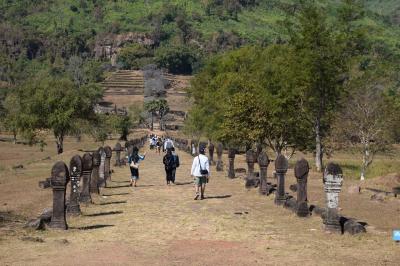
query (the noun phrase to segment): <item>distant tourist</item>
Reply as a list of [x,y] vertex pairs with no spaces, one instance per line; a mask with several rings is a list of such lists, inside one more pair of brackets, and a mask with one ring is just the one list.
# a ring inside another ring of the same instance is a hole
[[146,155],[146,153],[142,154],[144,155],[139,155],[139,151],[137,147],[133,147],[132,154],[128,156],[128,162],[130,167],[131,175],[130,186],[134,185],[132,186],[136,187],[137,185],[137,181],[139,178],[139,165],[140,161],[144,160]]
[[193,161],[191,170],[191,174],[194,178],[195,186],[195,190],[196,194],[194,200],[196,200],[200,197],[201,201],[202,200],[204,199],[204,195],[206,184],[208,182],[210,175],[209,161],[207,156],[205,156],[205,148],[204,146],[200,146],[199,151],[199,155],[194,158]]
[[161,154],[161,151],[162,141],[160,137],[158,137],[156,144],[157,150],[155,150],[159,153],[157,154]]
[[174,147],[173,141],[169,138],[167,138],[164,143],[164,148],[165,150],[170,149]]
[[175,184],[176,172],[176,170],[180,165],[179,157],[175,151],[175,149],[173,146],[171,149],[174,160],[174,165],[172,171],[171,181],[174,185]]
[[172,174],[175,164],[174,156],[173,155],[171,149],[167,149],[167,153],[166,154],[163,158],[163,163],[165,168],[167,185],[170,185],[171,182],[174,183],[174,181],[172,177]]

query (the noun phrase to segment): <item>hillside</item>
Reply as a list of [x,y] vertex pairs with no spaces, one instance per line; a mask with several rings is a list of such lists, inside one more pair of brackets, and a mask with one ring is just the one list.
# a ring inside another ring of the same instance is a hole
[[[140,1],[126,0],[113,1],[97,0],[90,1],[74,0],[31,1],[25,0],[16,1],[0,0],[0,22],[1,58],[3,62],[7,56],[17,57],[26,51],[28,59],[49,58],[51,62],[58,56],[68,58],[72,55],[92,56],[110,62],[114,66],[126,69],[137,69],[148,63],[156,62],[162,67],[170,68],[171,72],[182,73],[182,69],[174,69],[165,62],[165,54],[180,51],[185,55],[185,64],[189,65],[187,72],[196,71],[201,65],[201,61],[209,55],[235,48],[250,43],[267,44],[281,41],[287,39],[282,21],[293,17],[298,7],[295,0],[253,0],[249,1],[231,0],[219,1],[215,0],[205,1],[173,0],[169,1],[153,0]],[[377,42],[394,53],[399,54],[400,32],[400,2],[395,0],[382,1],[376,0],[365,0],[365,16],[356,22],[366,27],[370,41]],[[338,0],[318,0],[331,16],[335,17],[342,1]],[[115,57],[124,49],[131,49],[129,54],[134,53],[133,58]],[[191,47],[187,51],[181,47]],[[140,47],[131,47],[138,43]],[[178,49],[170,49],[171,46]]]

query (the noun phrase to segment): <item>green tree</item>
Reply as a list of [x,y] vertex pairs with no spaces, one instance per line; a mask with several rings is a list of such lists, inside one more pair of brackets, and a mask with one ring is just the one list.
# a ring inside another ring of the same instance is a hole
[[309,121],[313,123],[315,142],[315,157],[316,167],[318,171],[322,171],[323,141],[327,134],[335,111],[338,106],[339,101],[344,90],[340,81],[346,72],[345,65],[344,50],[341,41],[337,37],[333,29],[328,26],[326,13],[311,0],[302,2],[301,11],[298,17],[298,31],[292,31],[291,42],[295,48],[295,52],[299,58],[298,62],[301,64],[301,75],[304,79],[297,87],[302,90],[302,108],[308,115]]
[[160,130],[165,130],[165,122],[164,120],[165,116],[169,111],[169,107],[168,103],[166,99],[161,99],[157,100],[157,111],[160,117],[160,123],[159,121],[160,126]]
[[4,122],[5,129],[11,131],[13,135],[13,141],[16,145],[18,129],[19,115],[21,111],[20,103],[17,96],[13,93],[10,93],[6,98],[4,103],[4,107],[6,111]]
[[118,54],[118,61],[122,64],[124,69],[139,69],[145,65],[151,63],[151,59],[149,58],[153,56],[153,55],[152,51],[148,48],[138,44],[132,44],[121,49],[121,50]]
[[156,100],[152,100],[152,101],[145,102],[144,107],[147,112],[151,115],[151,130],[155,129],[154,128],[154,114],[155,116],[158,110],[158,105]]
[[38,77],[39,78],[27,81],[25,85],[19,88],[17,92],[17,96],[21,104],[21,110],[19,122],[19,127],[22,131],[51,130],[55,137],[58,153],[62,153],[64,138],[68,133],[73,131],[77,119],[83,119],[87,120],[94,117],[93,106],[102,96],[102,91],[98,86],[89,84],[77,88],[72,81],[64,78],[60,78],[48,77],[44,78]]

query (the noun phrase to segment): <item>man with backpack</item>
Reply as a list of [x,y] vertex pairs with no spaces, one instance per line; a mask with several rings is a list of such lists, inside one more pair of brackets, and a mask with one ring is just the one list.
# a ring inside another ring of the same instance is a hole
[[[191,170],[191,175],[194,177],[196,194],[194,200],[196,200],[200,197],[201,201],[205,198],[204,195],[206,183],[208,183],[208,182],[210,175],[209,161],[207,156],[205,156],[205,148],[204,146],[200,146],[199,151],[199,155],[195,157],[194,157]],[[200,191],[201,195],[199,193]]]
[[163,163],[165,167],[166,177],[167,185],[170,185],[171,182],[173,182],[172,173],[173,175],[173,170],[175,166],[175,162],[174,157],[172,153],[171,149],[167,149],[167,153],[163,158]]

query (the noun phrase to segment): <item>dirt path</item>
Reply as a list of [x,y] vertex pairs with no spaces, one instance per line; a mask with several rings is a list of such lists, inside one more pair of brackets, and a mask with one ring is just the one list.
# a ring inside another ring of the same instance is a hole
[[180,151],[181,165],[177,173],[177,186],[166,186],[162,164],[162,156],[150,151],[140,170],[141,178],[137,188],[128,187],[129,167],[115,168],[110,187],[102,190],[102,196],[93,197],[94,203],[88,206],[82,206],[83,215],[79,217],[68,217],[69,231],[28,231],[19,227],[0,231],[0,265],[274,265],[278,264],[307,265],[398,265],[400,258],[400,246],[393,242],[389,233],[370,230],[366,235],[356,236],[327,234],[323,231],[322,222],[319,217],[300,219],[287,210],[273,205],[273,197],[262,197],[254,190],[245,190],[241,179],[228,180],[223,173],[212,172],[212,177],[206,192],[206,199],[202,201],[194,201],[193,183],[189,173],[192,157]]

